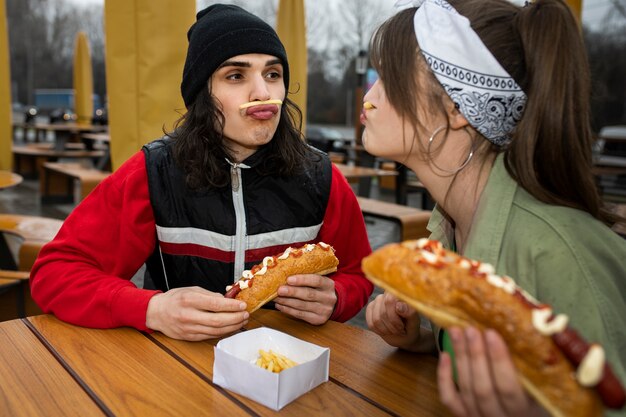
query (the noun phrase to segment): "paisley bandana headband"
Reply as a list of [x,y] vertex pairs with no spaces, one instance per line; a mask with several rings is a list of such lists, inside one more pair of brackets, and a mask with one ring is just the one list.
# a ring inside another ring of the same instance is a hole
[[418,7],[414,17],[414,28],[418,44],[424,57],[439,82],[470,124],[491,142],[500,146],[507,144],[516,125],[522,116],[526,99],[525,93],[494,57],[471,27],[468,19],[461,15],[445,0],[398,0],[395,6],[399,9]]

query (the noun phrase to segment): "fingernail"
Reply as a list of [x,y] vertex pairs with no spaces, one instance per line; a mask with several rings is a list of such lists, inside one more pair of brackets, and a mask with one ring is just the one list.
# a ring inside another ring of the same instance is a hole
[[244,320],[247,320],[249,317],[250,316],[248,312],[246,312],[248,311],[244,312]]
[[241,304],[240,302],[239,308],[243,310],[244,309],[246,308],[246,303],[242,302]]
[[277,294],[280,296],[286,296],[287,294],[287,289],[284,287],[279,287]]
[[465,329],[465,334],[468,340],[473,341],[477,339],[478,337],[478,330],[472,327],[469,327]]
[[407,313],[408,309],[408,306],[403,302],[398,302],[396,305],[396,311],[401,314],[403,314]]
[[296,281],[295,277],[291,276],[289,278],[288,276],[287,283],[291,285],[292,285],[296,283]]
[[498,336],[494,329],[487,329],[485,332],[485,336],[486,340],[489,344],[493,344],[498,342]]
[[461,330],[458,328],[454,327],[449,329],[449,333],[451,340],[452,338],[453,343],[457,343],[461,338]]

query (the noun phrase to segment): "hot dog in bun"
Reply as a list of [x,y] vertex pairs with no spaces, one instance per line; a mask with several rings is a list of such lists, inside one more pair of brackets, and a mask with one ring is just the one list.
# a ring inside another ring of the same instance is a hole
[[241,279],[231,286],[227,287],[225,297],[238,299],[247,303],[247,311],[252,313],[268,302],[275,298],[279,287],[286,284],[289,276],[301,274],[307,274],[326,275],[336,271],[339,262],[334,253],[334,249],[329,245],[323,242],[319,242],[315,244],[308,244],[296,249],[289,247],[283,252],[274,256],[265,257],[262,262],[251,269],[243,272]]
[[536,300],[516,285],[510,277],[496,275],[492,266],[463,257],[444,249],[440,242],[423,239],[384,246],[364,259],[361,266],[368,279],[410,305],[442,328],[471,326],[481,329],[494,329],[502,336],[509,349],[521,382],[528,392],[554,416],[600,416],[604,407],[619,409],[624,406],[626,399],[623,387],[611,370],[600,345],[588,343],[568,326],[568,316],[553,313],[550,307]]

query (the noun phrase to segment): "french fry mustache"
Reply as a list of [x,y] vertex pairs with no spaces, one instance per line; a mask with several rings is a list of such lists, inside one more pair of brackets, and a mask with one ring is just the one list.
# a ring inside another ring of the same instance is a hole
[[240,111],[250,107],[261,105],[278,105],[278,106],[282,105],[282,100],[278,99],[269,99],[271,100],[257,101],[253,101],[242,104],[239,107]]

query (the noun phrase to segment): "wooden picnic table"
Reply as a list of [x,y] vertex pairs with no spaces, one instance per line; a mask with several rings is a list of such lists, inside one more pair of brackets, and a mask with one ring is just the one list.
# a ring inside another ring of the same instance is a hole
[[0,189],[9,188],[18,185],[23,181],[23,177],[13,172],[4,170],[0,170]]
[[95,141],[110,142],[110,134],[105,132],[102,132],[98,133],[84,133],[80,136],[84,139]]
[[171,339],[159,333],[147,334],[128,328],[103,330],[83,328],[64,323],[50,315],[41,315],[0,323],[3,348],[0,352],[0,372],[4,393],[0,408],[0,415],[23,416],[74,416],[95,415],[118,416],[282,416],[444,416],[448,415],[439,400],[436,385],[436,357],[402,352],[388,345],[372,332],[345,324],[329,322],[321,326],[312,326],[275,311],[261,310],[253,314],[246,329],[266,326],[318,345],[330,348],[329,380],[290,403],[277,413],[245,397],[226,390],[213,383],[214,348],[218,340],[188,342]]
[[348,180],[353,179],[358,179],[364,177],[396,176],[398,175],[398,172],[394,170],[388,170],[369,167],[358,166],[339,163],[333,163],[339,170]]
[[40,179],[40,197],[42,204],[51,203],[61,204],[64,203],[72,203],[77,204],[81,201],[103,180],[109,176],[111,172],[89,167],[86,167],[79,163],[66,163],[47,162],[43,164],[43,170]]
[[33,129],[35,132],[35,140],[39,142],[45,142],[48,132],[55,132],[55,148],[60,151],[64,149],[66,144],[72,142],[80,142],[81,135],[88,132],[102,132],[107,130],[109,126],[101,125],[96,125],[88,123],[82,123],[69,122],[65,123],[46,123],[24,124],[15,124],[14,127],[21,127],[25,129]]

